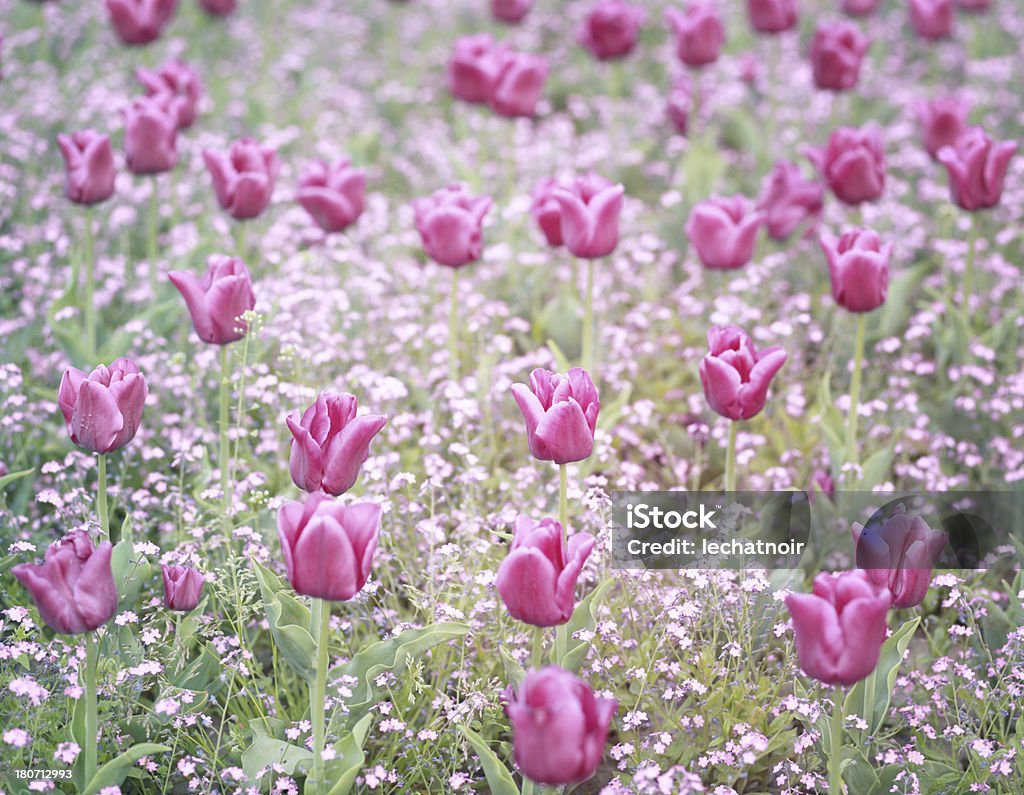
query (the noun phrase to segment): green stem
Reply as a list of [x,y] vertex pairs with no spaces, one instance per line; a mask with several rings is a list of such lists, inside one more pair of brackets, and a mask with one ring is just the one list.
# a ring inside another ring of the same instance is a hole
[[533,632],[533,641],[531,659],[531,666],[539,669],[543,661],[543,645],[545,630],[543,627],[534,627]]
[[524,775],[522,780],[521,795],[533,795],[537,792],[535,783]]
[[316,674],[315,679],[310,688],[310,711],[314,744],[313,751],[312,784],[309,790],[310,795],[316,795],[327,791],[323,770],[323,753],[325,746],[325,700],[328,659],[330,603],[322,599],[314,599],[311,621],[314,638],[317,649]]
[[854,358],[854,367],[851,381],[850,394],[850,406],[847,425],[846,442],[846,463],[857,463],[857,443],[858,407],[861,384],[866,325],[866,313],[858,313]]
[[738,428],[737,421],[730,421],[727,446],[724,479],[726,493],[736,491],[736,444]]
[[835,701],[832,718],[831,729],[831,744],[828,762],[829,788],[829,795],[842,795],[843,791],[842,773],[841,769],[843,737],[843,709],[842,690],[837,687],[835,693]]
[[587,259],[587,270],[582,337],[581,366],[590,373],[593,379],[594,355],[594,328],[593,305],[594,270],[594,259]]
[[[567,470],[567,465],[562,463],[559,467],[560,478],[559,497],[559,520],[562,530],[562,545],[563,549],[567,548],[568,523]],[[567,628],[565,624],[556,626],[555,643],[552,651],[554,664],[560,665],[567,649],[568,641]]]
[[701,107],[701,72],[699,69],[695,71],[691,84],[690,128],[691,132],[690,139],[695,140],[698,136],[701,128],[699,123]]
[[974,269],[976,254],[976,246],[978,234],[978,226],[976,215],[972,213],[968,241],[968,249],[963,281],[961,309],[964,325],[969,331],[970,327],[970,302],[974,287]]
[[158,278],[159,274],[157,261],[158,249],[159,196],[158,191],[158,184],[154,178],[150,200],[148,239],[148,269],[150,292],[155,297],[158,287]]
[[101,452],[98,456],[97,512],[100,529],[100,540],[106,540],[109,536],[109,525],[107,495],[107,478],[106,455]]
[[864,685],[865,698],[864,701],[864,714],[862,717],[867,725],[866,731],[870,736],[873,732],[874,693],[876,686],[876,669],[872,670],[866,679]]
[[220,349],[219,419],[219,463],[221,479],[222,499],[222,526],[227,542],[231,543],[231,502],[229,430],[229,397],[230,375],[230,360],[227,345],[222,345]]
[[236,222],[234,226],[234,233],[237,256],[245,262],[246,260],[246,226],[245,222]]
[[[91,208],[85,210],[85,260],[86,278],[84,307],[86,331],[86,340],[90,354],[95,360],[97,353],[97,330],[95,299],[95,272],[94,249],[93,215]],[[74,288],[77,292],[78,284],[77,271],[74,275]]]
[[98,756],[97,751],[97,734],[98,730],[97,711],[97,672],[98,650],[96,641],[93,632],[87,632],[85,636],[86,650],[86,656],[84,673],[85,699],[85,721],[84,730],[85,734],[84,763],[84,779],[86,783],[91,782],[96,773]]
[[457,380],[459,375],[458,344],[458,279],[459,273],[458,269],[452,269],[452,276],[450,297],[448,331],[449,363],[449,379],[453,381]]

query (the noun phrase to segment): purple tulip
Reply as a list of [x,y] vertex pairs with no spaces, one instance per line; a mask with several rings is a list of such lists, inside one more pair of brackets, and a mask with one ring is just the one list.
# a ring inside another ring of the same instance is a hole
[[664,16],[675,34],[676,54],[680,61],[690,67],[704,66],[717,60],[725,39],[724,27],[715,5],[709,0],[692,0],[687,6],[685,12],[669,7]]
[[877,126],[870,124],[862,128],[842,127],[832,132],[825,151],[807,151],[810,157],[837,198],[845,204],[854,205],[878,199],[882,195],[885,185],[885,171],[884,148],[880,132]]
[[299,204],[325,232],[341,232],[355,222],[364,211],[365,203],[366,171],[353,168],[348,158],[343,158],[331,165],[320,160],[311,164],[300,179],[296,198]]
[[136,77],[145,88],[147,95],[165,97],[165,107],[169,107],[179,129],[189,128],[194,122],[201,93],[201,84],[198,74],[190,67],[181,61],[173,60],[168,62],[156,71],[143,68],[136,69]]
[[58,391],[58,403],[65,420],[68,433],[73,443],[85,449],[101,454],[112,452],[126,446],[134,437],[140,425],[143,409],[148,393],[146,381],[134,362],[125,358],[118,358],[108,367],[101,364],[88,374],[71,366],[64,372]]
[[474,197],[464,185],[453,185],[438,191],[430,196],[415,200],[413,204],[416,225],[426,252],[435,262],[448,267],[458,268],[479,259],[482,254],[482,222],[492,203],[490,197]]
[[61,134],[56,138],[66,166],[66,179],[65,188],[66,196],[74,203],[89,205],[104,201],[112,195],[115,187],[116,171],[113,152],[109,138],[92,130],[74,132],[71,136]]
[[819,24],[810,49],[810,57],[815,85],[822,90],[842,91],[852,89],[857,82],[864,56],[870,47],[870,41],[854,23],[844,21]]
[[797,0],[747,0],[748,15],[753,28],[760,33],[773,34],[780,33],[791,29],[796,26],[798,17]]
[[713,269],[736,269],[749,262],[753,254],[758,231],[763,221],[763,214],[751,208],[750,204],[742,195],[728,198],[713,198],[698,203],[691,212],[685,230],[704,266]]
[[689,119],[692,103],[692,94],[689,80],[682,78],[675,81],[667,99],[667,114],[679,134],[685,136],[688,130]]
[[158,38],[164,28],[176,11],[178,0],[106,0],[106,7],[115,31],[123,43],[133,45],[150,43]]
[[731,420],[749,419],[762,411],[766,403],[768,389],[773,378],[785,363],[788,354],[779,346],[773,346],[758,352],[752,340],[741,328],[731,325],[712,327],[707,334],[709,350],[700,364],[699,373],[706,399],[713,410]]
[[595,174],[588,174],[575,180],[571,189],[556,187],[553,193],[561,208],[562,218],[562,236],[569,251],[576,257],[588,259],[600,258],[613,252],[617,246],[619,235],[619,219],[623,201],[624,189],[622,185],[614,184]]
[[560,465],[585,459],[591,455],[600,403],[598,393],[588,373],[583,368],[571,368],[566,376],[539,368],[531,371],[529,388],[524,384],[513,384],[512,392],[525,420],[529,448],[532,455],[539,460],[550,460]]
[[909,8],[910,20],[913,28],[920,37],[927,40],[935,40],[949,38],[953,34],[954,14],[953,0],[909,0]]
[[224,345],[241,339],[247,334],[247,323],[240,317],[256,305],[250,274],[241,259],[219,255],[213,260],[207,272],[199,279],[192,272],[174,271],[168,277],[184,298],[197,333],[201,340],[211,344]]
[[457,39],[447,66],[447,80],[449,89],[454,97],[470,103],[485,103],[489,101],[496,81],[504,64],[507,48],[496,43],[490,34],[478,34]]
[[763,213],[766,229],[771,239],[782,242],[789,238],[801,224],[808,222],[808,233],[816,226],[823,208],[824,190],[818,181],[805,178],[796,164],[786,161],[779,161],[775,166],[763,188],[756,207]]
[[1012,141],[996,142],[989,138],[980,127],[972,127],[959,137],[955,145],[942,148],[938,154],[938,159],[948,169],[951,200],[965,210],[971,211],[993,207],[999,203],[1002,195],[1005,177],[1011,160],[1017,149],[1017,143]]
[[151,97],[138,97],[124,112],[125,126],[124,145],[127,167],[132,173],[140,175],[166,172],[173,168],[178,161],[177,144],[178,124],[167,95],[156,95]]
[[254,218],[261,214],[270,203],[279,169],[279,163],[276,151],[269,147],[262,146],[252,139],[245,138],[231,144],[229,151],[225,153],[207,149],[203,153],[204,160],[210,173],[218,202],[234,219],[243,220]]
[[508,117],[531,117],[535,115],[536,106],[542,94],[548,71],[548,65],[543,57],[525,53],[508,52],[504,56],[502,66],[495,79],[488,100],[491,108],[500,115]]
[[639,30],[646,16],[646,12],[640,7],[631,5],[621,0],[598,0],[597,4],[592,8],[579,31],[577,38],[581,45],[599,60],[610,60],[624,57],[634,49],[638,38]]
[[821,237],[820,244],[826,256],[830,272],[833,298],[836,303],[849,311],[858,313],[872,311],[884,303],[887,293],[892,244],[881,245],[879,237],[873,230],[857,229],[845,233],[838,239],[825,235]]
[[25,563],[14,566],[11,571],[32,596],[44,622],[58,633],[72,635],[88,632],[106,624],[118,610],[118,594],[111,567],[112,544],[106,540],[96,548],[85,530],[77,530],[70,533],[46,550],[43,565]]
[[554,195],[554,191],[558,184],[556,180],[548,178],[538,183],[532,194],[531,215],[549,245],[556,248],[563,245],[561,207]]
[[522,514],[515,520],[514,535],[508,554],[497,571],[496,588],[511,616],[519,620],[538,627],[548,627],[563,624],[571,618],[575,605],[575,588],[578,577],[595,544],[593,536],[586,532],[574,534],[566,544],[560,523],[548,517],[536,522]]
[[493,17],[497,20],[509,23],[518,23],[523,19],[532,7],[533,0],[491,0],[491,12]]
[[190,611],[196,608],[200,600],[205,579],[201,573],[193,568],[182,566],[171,566],[163,565],[162,574],[165,592],[165,602],[168,609],[175,611]]
[[921,103],[917,109],[925,147],[931,157],[937,161],[939,151],[946,146],[954,146],[962,134],[968,129],[967,120],[970,110],[970,102],[955,96],[945,96]]
[[370,573],[373,556],[377,547],[382,508],[376,503],[364,502],[341,505],[320,492],[309,496],[305,502],[286,502],[278,512],[278,532],[285,560],[288,579],[296,592],[303,595],[335,601],[346,601],[354,597],[364,586]]

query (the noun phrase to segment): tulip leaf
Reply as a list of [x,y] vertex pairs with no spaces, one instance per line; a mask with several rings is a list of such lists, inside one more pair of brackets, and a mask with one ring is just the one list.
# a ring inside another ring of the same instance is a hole
[[614,584],[614,579],[606,579],[598,585],[578,604],[565,628],[568,641],[566,650],[560,661],[562,667],[577,674],[581,669],[590,647],[590,641],[572,638],[574,634],[581,631],[593,631],[597,621],[595,612],[606,592]]
[[147,560],[141,553],[136,554],[131,539],[125,539],[114,545],[111,557],[111,566],[119,597],[119,609],[131,609],[135,604],[143,584],[150,579],[152,568]]
[[248,781],[257,782],[259,771],[272,765],[281,765],[283,775],[293,776],[300,765],[306,770],[312,762],[313,756],[311,751],[303,746],[293,744],[278,738],[284,733],[285,725],[282,721],[272,718],[259,718],[249,721],[249,727],[253,734],[253,741],[241,754],[242,767]]
[[526,675],[526,671],[506,647],[503,644],[500,649],[500,654],[507,678],[512,686],[517,688]]
[[888,712],[899,666],[913,635],[921,621],[919,616],[905,623],[882,644],[878,663],[873,675],[859,682],[852,688],[845,701],[845,714],[862,716],[868,723],[867,735],[876,735],[883,725]]
[[481,736],[465,726],[459,726],[460,730],[479,758],[487,781],[488,787],[492,795],[519,795],[519,790],[511,773]]
[[105,764],[99,769],[83,791],[81,795],[95,795],[104,788],[118,786],[122,783],[139,759],[159,753],[170,752],[170,747],[153,743],[139,743]]
[[894,447],[890,446],[877,451],[867,458],[861,466],[861,476],[856,486],[857,491],[871,491],[883,481],[890,470],[894,455]]
[[347,701],[348,713],[345,717],[346,724],[357,723],[377,703],[377,690],[376,679],[385,672],[402,673],[410,659],[415,659],[428,650],[442,643],[463,637],[470,632],[470,628],[462,623],[444,622],[421,628],[407,630],[395,637],[373,643],[356,653],[349,662],[335,667],[329,673],[329,680],[334,680],[346,675],[357,680]]
[[269,627],[276,646],[285,661],[296,674],[307,681],[312,681],[315,675],[315,643],[308,629],[310,622],[310,610],[297,599],[284,591],[281,581],[275,574],[258,563],[254,563],[254,569],[259,582]]
[[219,688],[220,661],[219,656],[211,645],[205,644],[199,655],[182,668],[171,681],[173,685],[182,689],[212,693]]
[[18,480],[33,474],[35,470],[35,468],[28,469],[9,473],[1,477],[0,478],[0,489],[4,488],[10,484]]
[[559,345],[554,340],[549,338],[546,344],[554,360],[559,372],[567,372],[572,366],[569,360],[563,352]]
[[334,782],[327,795],[346,795],[351,789],[356,777],[365,763],[365,756],[363,746],[373,719],[372,714],[366,714],[353,728],[351,732],[346,732],[333,746],[336,756],[325,765],[326,779]]

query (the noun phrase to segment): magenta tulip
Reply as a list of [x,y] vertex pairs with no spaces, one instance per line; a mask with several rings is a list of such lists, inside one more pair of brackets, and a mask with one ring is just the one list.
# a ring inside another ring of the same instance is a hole
[[808,223],[808,232],[816,226],[823,208],[824,190],[818,181],[805,178],[796,164],[786,161],[781,161],[776,164],[759,197],[757,207],[764,215],[765,226],[770,237],[781,242],[789,238],[801,224]]
[[86,130],[73,133],[70,137],[59,133],[57,140],[66,168],[65,194],[74,203],[89,205],[104,201],[112,195],[115,187],[116,171],[113,152],[109,138],[92,130]]
[[747,0],[748,15],[753,28],[760,33],[773,34],[784,32],[795,27],[798,17],[797,0]]
[[880,4],[880,0],[841,0],[840,6],[842,11],[847,14],[853,16],[868,16],[874,13]]
[[820,243],[827,259],[830,272],[833,298],[836,303],[849,311],[858,313],[872,311],[884,303],[887,293],[892,244],[882,246],[878,235],[873,230],[857,229],[844,234],[838,240],[830,236],[822,236]]
[[482,222],[492,203],[490,197],[474,197],[464,185],[453,185],[436,192],[430,196],[415,200],[413,204],[416,225],[426,252],[435,262],[448,267],[458,268],[479,259],[482,254]]
[[595,174],[588,174],[576,179],[571,188],[555,187],[554,195],[560,206],[562,215],[562,236],[569,251],[577,258],[594,259],[608,255],[616,248],[619,236],[619,219],[623,201],[624,189],[622,185],[614,184]]
[[875,125],[869,124],[862,128],[842,127],[832,132],[825,151],[808,151],[809,155],[837,198],[848,205],[854,205],[877,199],[882,195],[885,185],[885,171],[884,148],[879,130]]
[[836,91],[850,90],[857,82],[864,56],[870,46],[870,41],[854,23],[843,21],[820,24],[811,45],[810,57],[815,85],[820,89]]
[[599,396],[589,374],[583,368],[571,368],[565,376],[539,368],[531,371],[529,388],[524,384],[513,384],[512,392],[525,420],[529,448],[532,455],[539,460],[550,460],[560,465],[585,459],[592,453],[597,418],[600,410]]
[[216,16],[224,16],[230,14],[236,10],[237,4],[237,0],[199,0],[199,3],[203,10],[209,14]]
[[893,515],[876,525],[863,526],[855,522],[851,529],[856,552],[856,564],[877,587],[887,589],[891,596],[891,606],[897,608],[914,607],[923,601],[930,583],[932,570],[946,546],[947,538],[943,531],[930,528],[923,519],[906,515],[905,506],[899,505]]
[[683,78],[676,80],[668,96],[666,110],[669,118],[678,133],[685,136],[687,134],[692,101],[691,88],[689,80]]
[[531,210],[531,215],[550,246],[559,247],[563,245],[561,207],[553,192],[558,185],[556,180],[549,178],[539,182],[532,193]]
[[447,80],[449,89],[454,97],[472,103],[485,103],[489,101],[496,81],[503,67],[507,48],[496,43],[490,34],[478,34],[457,39],[447,66]]
[[166,172],[173,168],[178,161],[177,142],[178,125],[167,96],[138,97],[124,112],[125,125],[124,144],[126,163],[132,173],[140,175]]
[[707,401],[714,411],[731,420],[749,419],[762,411],[766,403],[768,390],[772,379],[785,363],[788,354],[779,346],[773,346],[758,352],[750,337],[740,328],[730,325],[712,327],[707,334],[709,353],[704,356],[699,369],[700,378]]
[[572,616],[575,605],[575,588],[578,577],[595,544],[594,536],[584,532],[575,534],[566,543],[560,523],[548,517],[536,522],[521,514],[515,521],[513,539],[507,556],[497,571],[496,588],[510,614],[516,619],[538,627],[548,627],[563,624]]
[[111,567],[112,545],[108,540],[95,547],[86,530],[77,530],[70,533],[46,550],[43,564],[22,563],[13,567],[12,572],[32,596],[44,622],[58,633],[72,635],[88,632],[106,624],[118,610],[118,594]]
[[296,198],[299,204],[325,232],[340,232],[352,225],[364,211],[365,203],[366,171],[352,167],[347,157],[332,164],[320,160],[310,164],[300,179]]
[[588,778],[596,772],[602,758],[611,721],[617,705],[615,700],[595,697],[593,690],[586,682],[558,666],[549,666],[527,673],[506,709],[512,726],[515,761],[523,775],[537,783],[551,785],[575,784]]
[[646,16],[644,9],[618,0],[600,0],[591,10],[579,31],[577,38],[581,45],[597,58],[601,60],[617,59],[628,55],[636,45],[640,28]]
[[205,579],[201,573],[193,568],[182,566],[171,566],[163,565],[162,574],[165,592],[165,603],[168,609],[175,611],[190,611],[196,608],[200,600]]
[[953,35],[954,9],[952,0],[909,0],[909,10],[911,25],[920,37],[927,40],[935,40],[947,38]]
[[209,149],[203,151],[204,160],[210,173],[218,202],[233,218],[240,220],[251,219],[261,214],[270,203],[279,169],[279,163],[276,151],[269,147],[259,145],[256,141],[247,138],[232,143],[227,154]]
[[143,409],[148,393],[146,381],[135,363],[125,358],[118,358],[110,366],[100,365],[88,374],[71,366],[64,372],[58,391],[58,403],[65,420],[68,433],[73,443],[92,452],[103,454],[117,450],[127,445],[134,437],[141,423]]
[[370,442],[386,423],[386,418],[379,415],[357,415],[357,400],[353,395],[322,392],[317,399],[300,417],[297,411],[287,417],[286,423],[294,438],[291,446],[290,469],[293,481],[299,488],[311,493],[321,490],[337,497],[349,490],[355,483],[361,466],[368,457]]
[[166,96],[165,105],[170,108],[171,114],[175,119],[179,129],[189,128],[194,122],[201,93],[201,84],[198,74],[190,67],[181,61],[173,60],[163,65],[159,70],[137,69],[136,74],[138,80],[145,88],[147,96]]
[[921,126],[924,145],[930,156],[937,161],[939,151],[946,146],[954,146],[959,138],[968,129],[967,120],[970,109],[970,103],[958,96],[947,96],[924,102],[918,106],[918,116]]
[[500,21],[510,23],[518,23],[523,19],[532,7],[533,0],[491,0],[491,12],[493,17]]
[[496,77],[488,100],[492,109],[500,115],[510,117],[531,117],[535,114],[536,106],[542,94],[548,71],[548,65],[543,57],[531,54],[507,52],[504,56],[502,66]]
[[724,27],[715,5],[709,0],[691,0],[684,12],[670,7],[664,14],[675,35],[676,54],[680,61],[690,67],[699,67],[717,61],[725,38]]
[[320,492],[309,496],[305,502],[286,502],[278,511],[278,532],[285,560],[288,579],[296,592],[307,596],[335,601],[348,601],[361,591],[367,581],[377,546],[382,512],[379,504],[368,502],[341,505]]
[[158,38],[164,28],[176,11],[178,0],[106,0],[106,7],[115,31],[124,44],[135,45],[150,43]]
[[247,334],[247,323],[241,316],[255,307],[255,299],[250,274],[241,259],[219,255],[212,262],[207,272],[199,279],[192,272],[174,271],[168,277],[184,298],[196,331],[202,341],[212,344],[223,345],[242,339]]
[[729,198],[713,198],[698,203],[691,212],[685,230],[704,266],[713,269],[733,269],[741,267],[750,261],[753,254],[758,231],[763,221],[763,214],[751,208],[750,204],[742,195]]
[[877,589],[862,571],[852,571],[836,575],[821,573],[815,577],[812,594],[790,593],[785,600],[792,617],[797,651],[803,673],[828,685],[851,685],[865,678],[875,669],[886,634],[886,622],[891,596],[887,589]]
[[951,200],[965,210],[971,211],[993,207],[999,203],[1002,195],[1005,177],[1011,160],[1017,149],[1017,143],[1012,141],[996,142],[989,138],[980,127],[972,127],[959,137],[954,146],[946,146],[939,151],[938,159],[948,170]]

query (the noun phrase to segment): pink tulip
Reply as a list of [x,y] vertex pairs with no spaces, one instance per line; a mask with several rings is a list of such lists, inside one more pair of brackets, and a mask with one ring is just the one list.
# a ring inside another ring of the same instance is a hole
[[809,676],[829,685],[850,685],[865,678],[875,669],[886,634],[886,621],[892,595],[886,589],[878,590],[862,571],[853,571],[835,575],[821,573],[815,577],[812,594],[790,593],[785,600],[792,617],[797,651],[802,669]]
[[851,529],[856,552],[856,564],[878,588],[888,589],[891,596],[891,606],[897,608],[914,607],[923,601],[930,583],[932,570],[946,546],[947,538],[943,531],[930,528],[923,519],[906,515],[905,506],[900,505],[893,514],[882,522],[865,527],[855,522]]
[[184,298],[196,331],[202,341],[212,344],[223,345],[242,339],[247,332],[247,323],[240,317],[255,307],[255,299],[250,274],[241,259],[219,255],[212,262],[207,272],[199,279],[192,272],[174,271],[168,277]]
[[690,67],[699,67],[713,62],[718,59],[725,38],[724,27],[715,5],[709,0],[691,0],[684,13],[671,7],[665,12],[665,16],[675,35],[676,53],[680,61]]
[[874,13],[880,4],[880,0],[841,0],[841,10],[845,13],[852,16],[868,16]]
[[365,203],[366,171],[353,168],[348,158],[342,158],[331,165],[321,160],[311,163],[299,181],[299,186],[296,196],[298,203],[325,232],[340,232],[355,222],[364,211]]
[[925,147],[932,158],[937,160],[939,151],[946,146],[954,146],[959,137],[968,129],[967,118],[970,111],[970,104],[965,100],[955,96],[948,96],[921,103],[917,109]]
[[617,707],[616,700],[595,697],[593,690],[586,682],[558,666],[548,666],[539,670],[533,669],[527,673],[506,710],[512,726],[515,761],[524,776],[537,783],[557,786],[577,783],[594,775],[601,761],[611,721]]
[[165,592],[165,603],[168,609],[175,611],[190,611],[196,608],[200,600],[205,579],[203,575],[193,568],[182,566],[171,566],[163,565],[162,574]]
[[523,53],[507,52],[504,57],[502,67],[495,79],[488,101],[492,109],[500,115],[510,117],[531,117],[535,115],[536,106],[542,94],[548,71],[548,66],[544,57]]
[[370,442],[386,423],[386,417],[378,415],[357,415],[357,400],[353,395],[322,392],[317,399],[300,417],[297,412],[287,416],[286,423],[294,438],[291,447],[290,468],[293,481],[299,488],[312,493],[321,490],[337,497],[349,490],[355,483],[361,466],[368,457]]
[[382,512],[379,504],[368,502],[341,504],[320,493],[310,495],[305,502],[286,502],[278,511],[278,533],[284,556],[288,579],[297,594],[335,601],[349,601],[363,588],[368,578],[377,544]]
[[65,420],[68,433],[73,443],[85,449],[101,454],[112,452],[126,446],[134,437],[141,423],[143,409],[148,393],[146,381],[135,363],[120,357],[109,366],[100,365],[88,374],[71,366],[64,372],[58,391],[58,403]]
[[553,193],[558,184],[556,180],[548,178],[539,182],[532,193],[531,214],[536,224],[543,234],[548,244],[553,247],[559,247],[563,245],[561,208]]
[[747,0],[748,15],[753,28],[760,33],[774,34],[789,30],[796,26],[798,15],[797,0]]
[[106,0],[106,7],[116,33],[123,43],[133,45],[150,43],[158,38],[164,28],[176,11],[178,0]]
[[612,253],[617,246],[619,234],[619,218],[623,201],[624,189],[623,185],[614,185],[607,180],[595,174],[588,174],[576,179],[570,189],[555,187],[554,195],[560,206],[562,215],[562,235],[568,249],[574,256],[587,259],[598,258]]
[[684,78],[678,80],[674,83],[667,100],[667,114],[677,132],[682,136],[687,134],[692,101],[690,82]]
[[751,338],[740,328],[731,325],[712,327],[707,334],[709,350],[700,364],[699,373],[706,399],[713,410],[731,420],[749,419],[762,411],[766,403],[768,389],[773,378],[785,363],[788,354],[779,346],[773,346],[758,352]]
[[869,124],[862,128],[842,127],[832,132],[825,151],[808,151],[809,155],[838,199],[850,206],[879,198],[885,188],[885,176],[884,148],[879,130],[875,125]]
[[199,3],[203,10],[209,14],[217,16],[223,16],[228,15],[235,11],[237,6],[237,0],[199,0]]
[[72,635],[88,632],[106,624],[118,610],[118,594],[111,567],[112,545],[108,540],[95,547],[86,530],[77,530],[68,534],[46,550],[43,564],[22,563],[13,567],[12,572],[32,596],[44,622],[58,633]]
[[198,75],[191,67],[180,61],[174,60],[168,62],[156,71],[140,68],[136,70],[137,79],[145,87],[147,96],[164,96],[179,129],[188,128],[195,122],[197,107],[201,93],[201,83]]
[[240,220],[251,219],[261,214],[270,203],[279,169],[279,161],[275,150],[260,145],[252,139],[245,138],[231,144],[228,154],[208,149],[203,152],[204,160],[211,175],[214,188],[219,204],[234,218]]
[[583,368],[571,368],[566,376],[539,368],[531,371],[529,388],[524,384],[513,384],[512,392],[525,420],[529,448],[532,455],[539,460],[551,460],[560,465],[585,459],[591,455],[600,403],[598,393],[588,373]]
[[954,9],[952,0],[909,0],[910,20],[913,28],[920,37],[929,40],[937,40],[952,36],[954,19]]
[[132,173],[140,175],[165,172],[173,168],[178,161],[177,144],[177,122],[166,96],[138,97],[124,112],[125,124],[124,146],[127,166]]
[[57,138],[59,147],[65,162],[66,171],[65,194],[74,203],[89,205],[104,201],[112,195],[115,187],[116,171],[113,152],[109,138],[92,130],[86,130],[73,133],[71,137],[60,133]]
[[892,244],[881,245],[879,237],[873,230],[857,229],[844,234],[838,240],[830,236],[822,236],[820,243],[826,255],[830,272],[833,298],[836,303],[849,311],[858,313],[872,311],[884,303],[887,293]]
[[538,627],[548,627],[563,624],[571,618],[575,607],[575,588],[578,577],[595,544],[594,536],[585,532],[574,534],[567,543],[563,538],[561,523],[549,518],[536,522],[521,514],[515,521],[513,539],[508,554],[497,571],[496,587],[509,613],[516,619]]
[[449,90],[455,98],[472,103],[485,103],[489,101],[499,75],[504,65],[507,48],[496,43],[490,34],[478,34],[457,39],[447,66],[447,78]]
[[532,7],[533,0],[491,0],[491,12],[493,17],[497,20],[509,23],[518,23],[523,19]]
[[455,185],[439,190],[430,196],[414,200],[415,223],[420,235],[425,251],[435,262],[448,267],[458,268],[479,259],[482,254],[482,222],[492,203],[490,197],[474,197],[464,185]]
[[947,167],[952,202],[969,211],[993,207],[999,203],[1002,195],[1005,177],[1011,160],[1017,149],[1017,143],[1012,141],[996,142],[989,138],[980,127],[972,127],[960,136],[954,146],[946,146],[939,151],[938,160]]
[[857,82],[864,56],[869,48],[870,41],[855,24],[844,21],[820,24],[811,45],[810,56],[815,84],[819,89],[837,91],[850,90]]
[[637,42],[640,27],[647,15],[643,9],[618,0],[598,0],[597,4],[593,6],[582,26],[577,37],[580,44],[599,60],[609,60],[624,57],[633,50]]
[[763,213],[751,209],[750,203],[741,195],[728,198],[713,198],[700,202],[693,208],[686,225],[685,230],[704,266],[713,269],[734,269],[744,266],[752,257],[758,231],[763,221]]
[[805,178],[796,164],[786,161],[781,161],[776,164],[759,197],[757,207],[764,215],[766,228],[770,237],[779,242],[787,240],[802,223],[810,222],[808,232],[816,226],[823,208],[824,190],[819,182]]
[[964,11],[972,13],[982,13],[988,10],[991,6],[991,0],[956,0],[957,7]]

